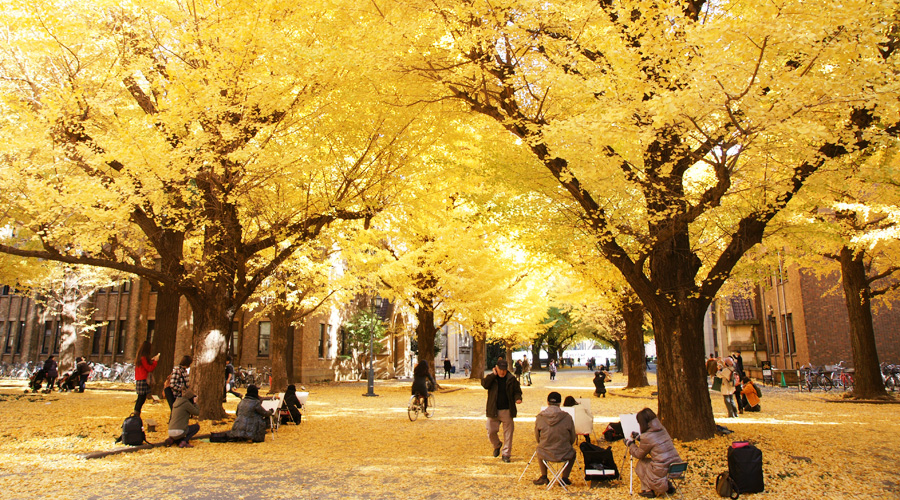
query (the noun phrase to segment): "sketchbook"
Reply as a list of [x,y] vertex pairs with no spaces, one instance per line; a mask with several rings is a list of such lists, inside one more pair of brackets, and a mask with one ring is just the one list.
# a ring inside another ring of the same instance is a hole
[[626,439],[631,439],[632,433],[636,433],[640,436],[640,427],[638,423],[636,418],[636,414],[621,414],[619,416],[623,434]]

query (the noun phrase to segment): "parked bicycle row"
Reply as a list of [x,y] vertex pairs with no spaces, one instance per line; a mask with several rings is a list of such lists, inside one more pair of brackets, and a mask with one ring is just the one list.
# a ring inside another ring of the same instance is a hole
[[[800,391],[811,391],[817,388],[827,392],[835,388],[846,390],[853,390],[854,381],[851,369],[845,368],[844,361],[840,361],[832,366],[815,367],[809,364],[800,367],[798,371],[799,381],[798,387]],[[885,388],[892,392],[900,388],[900,366],[881,362],[880,369]]]

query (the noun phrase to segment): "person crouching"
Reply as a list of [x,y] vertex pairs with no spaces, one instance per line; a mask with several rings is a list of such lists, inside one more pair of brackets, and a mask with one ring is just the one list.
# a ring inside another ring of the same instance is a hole
[[549,483],[546,466],[543,461],[558,462],[567,461],[562,472],[562,482],[567,485],[571,484],[569,476],[575,461],[576,452],[573,447],[576,437],[574,422],[572,416],[560,409],[561,395],[554,391],[549,394],[547,399],[548,407],[537,415],[535,423],[535,438],[538,444],[536,453],[538,457],[541,474],[539,478],[532,482],[537,485],[545,485]]
[[193,447],[189,443],[190,438],[197,434],[200,428],[199,424],[189,424],[189,420],[191,416],[199,416],[200,411],[197,405],[197,397],[191,389],[186,389],[181,396],[175,399],[169,421],[169,436],[166,440],[166,445],[170,446],[177,443],[181,447]]

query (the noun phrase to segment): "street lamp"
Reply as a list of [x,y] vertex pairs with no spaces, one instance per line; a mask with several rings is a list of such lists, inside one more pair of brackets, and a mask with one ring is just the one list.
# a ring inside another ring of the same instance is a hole
[[368,381],[368,392],[362,396],[371,397],[379,396],[374,393],[374,333],[375,325],[374,321],[376,304],[380,306],[381,299],[373,297],[371,300],[371,306],[370,310],[372,313],[370,328],[369,358]]

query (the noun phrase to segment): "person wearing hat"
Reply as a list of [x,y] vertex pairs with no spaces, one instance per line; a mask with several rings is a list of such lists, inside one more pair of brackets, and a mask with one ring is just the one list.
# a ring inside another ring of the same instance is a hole
[[[488,437],[493,447],[493,457],[500,456],[502,450],[502,460],[508,463],[510,460],[514,429],[514,419],[517,413],[516,405],[522,403],[522,393],[520,385],[516,378],[508,370],[508,364],[505,359],[499,359],[491,374],[482,378],[482,386],[488,390],[486,409]],[[503,442],[501,442],[498,435],[501,423],[503,427]]]
[[571,484],[569,476],[575,461],[576,452],[573,447],[576,437],[574,421],[571,415],[560,409],[561,397],[560,393],[554,391],[549,394],[547,400],[548,406],[537,415],[534,428],[535,438],[538,444],[536,452],[538,457],[541,474],[539,478],[532,482],[537,485],[545,485],[549,483],[546,466],[543,461],[558,462],[566,461],[562,474],[562,479],[565,485]]
[[266,420],[272,412],[264,409],[258,393],[258,388],[255,384],[247,387],[245,396],[238,405],[236,413],[236,417],[232,429],[227,433],[230,440],[237,441],[243,441],[250,440],[254,442],[263,442],[265,438],[266,424]]
[[193,447],[189,443],[190,438],[197,434],[200,428],[199,424],[189,424],[189,420],[191,416],[199,416],[200,411],[197,405],[196,396],[191,389],[185,389],[180,397],[177,397],[173,405],[169,421],[168,430],[169,435],[165,442],[168,447],[176,443],[181,447]]

